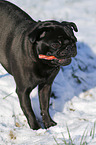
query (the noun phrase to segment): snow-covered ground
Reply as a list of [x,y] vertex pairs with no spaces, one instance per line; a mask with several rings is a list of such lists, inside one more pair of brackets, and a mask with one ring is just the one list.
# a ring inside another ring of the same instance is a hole
[[[13,77],[6,72],[2,66],[0,66],[0,145],[14,145],[12,144],[21,145],[53,145],[57,144],[55,140],[57,140],[58,144],[62,145],[65,143],[61,140],[65,138],[68,143],[69,141],[68,128],[71,135],[72,140],[75,145],[79,145],[85,130],[85,138],[83,138],[81,145],[84,141],[90,145],[96,145],[96,131],[94,126],[96,121],[96,0],[19,0],[10,0],[10,2],[13,2],[27,12],[33,19],[38,20],[47,20],[54,19],[60,21],[72,21],[76,23],[78,27],[79,31],[76,35],[78,39],[77,47],[78,49],[78,53],[76,57],[75,57],[70,65],[65,67],[61,67],[61,69],[54,82],[52,87],[52,91],[55,95],[54,98],[54,94],[50,101],[50,113],[54,121],[58,122],[57,126],[47,129],[40,129],[36,131],[31,130],[28,125],[20,107],[17,95],[15,92],[15,83]],[[35,113],[41,123],[41,119],[38,100],[37,87],[31,94],[31,98]],[[93,132],[91,136],[91,131]]]

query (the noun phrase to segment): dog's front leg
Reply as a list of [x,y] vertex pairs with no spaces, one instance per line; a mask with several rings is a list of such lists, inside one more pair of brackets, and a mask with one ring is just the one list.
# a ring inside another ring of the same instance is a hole
[[39,129],[40,127],[36,120],[36,118],[31,106],[31,103],[29,95],[31,91],[31,89],[25,89],[22,91],[17,88],[16,91],[18,95],[20,103],[21,109],[22,107],[23,112],[26,117],[28,121],[28,123],[30,127],[31,128],[35,130]]
[[40,84],[38,89],[39,93],[40,106],[42,118],[44,125],[44,126],[46,129],[52,126],[55,126],[57,123],[52,120],[49,114],[49,104],[51,89],[51,85],[45,84]]

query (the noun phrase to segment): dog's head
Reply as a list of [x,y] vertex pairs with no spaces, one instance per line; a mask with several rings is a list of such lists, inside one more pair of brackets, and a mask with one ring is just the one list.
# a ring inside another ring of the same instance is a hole
[[53,21],[45,21],[43,22],[38,22],[29,35],[30,40],[31,42],[35,48],[33,48],[37,51],[35,51],[38,58],[39,59],[46,63],[48,63],[50,65],[67,65],[71,63],[71,57],[75,57],[77,53],[76,44],[77,40],[74,34],[73,30],[77,32],[78,30],[75,24],[76,23],[70,22],[66,22],[64,21],[60,23],[61,22]]

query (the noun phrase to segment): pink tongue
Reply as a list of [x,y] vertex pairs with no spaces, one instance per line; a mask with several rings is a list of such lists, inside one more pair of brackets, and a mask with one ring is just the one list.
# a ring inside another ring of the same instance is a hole
[[49,60],[58,59],[54,56],[48,56],[40,54],[39,57],[39,59],[44,59]]

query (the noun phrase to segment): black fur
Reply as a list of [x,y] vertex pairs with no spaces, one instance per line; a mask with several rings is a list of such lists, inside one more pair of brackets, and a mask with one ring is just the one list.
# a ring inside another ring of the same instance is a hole
[[[40,21],[36,22],[29,16],[19,8],[9,2],[2,0],[0,0],[0,62],[7,71],[12,75],[13,75],[16,83],[16,91],[18,95],[21,107],[28,121],[30,128],[34,129],[38,129],[41,127],[40,126],[37,121],[31,106],[31,104],[29,96],[30,92],[38,85],[39,97],[41,112],[42,117],[45,129],[55,125],[57,124],[51,119],[51,118],[49,114],[49,103],[52,83],[55,77],[59,71],[61,65],[65,66],[71,63],[71,57],[73,57],[77,54],[76,47],[76,38],[74,35],[73,30],[77,32],[77,28],[75,24],[71,22],[66,22],[64,21],[60,23],[61,22],[53,21]],[[54,56],[58,59],[51,60],[39,59],[39,54],[43,54],[49,56]]]

